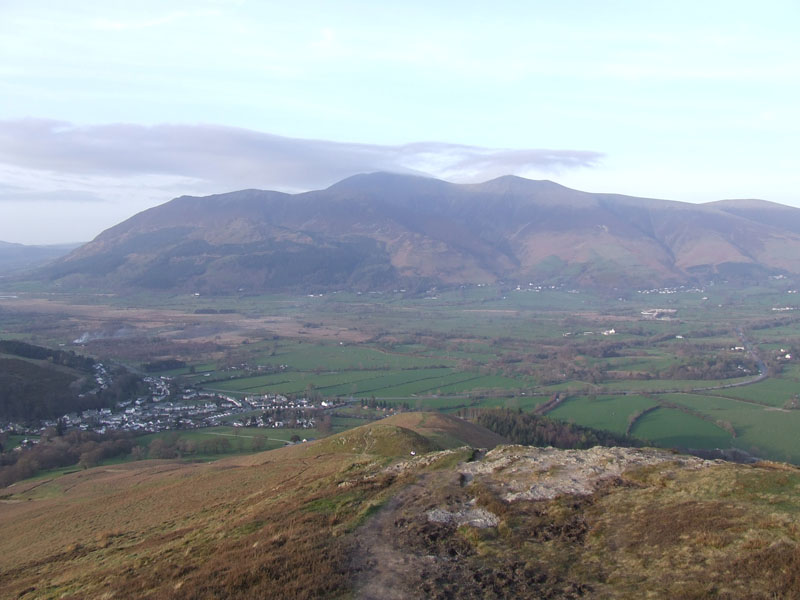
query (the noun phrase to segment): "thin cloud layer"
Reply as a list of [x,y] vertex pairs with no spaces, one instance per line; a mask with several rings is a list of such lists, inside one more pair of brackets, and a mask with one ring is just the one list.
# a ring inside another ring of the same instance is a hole
[[143,210],[182,195],[202,195],[254,188],[296,192],[322,188],[357,173],[384,171],[429,175],[457,182],[477,182],[505,174],[529,176],[561,172],[596,165],[602,156],[595,152],[565,150],[517,149],[495,149],[443,143],[417,143],[395,146],[290,138],[250,130],[210,125],[147,125],[115,124],[80,126],[60,120],[28,119],[0,120],[0,200],[3,217],[0,221],[0,240],[43,244],[91,239],[103,230]]
[[223,186],[233,189],[252,187],[292,190],[305,190],[328,185],[348,176],[361,172],[384,171],[425,174],[455,181],[479,181],[505,174],[553,172],[596,166],[603,154],[589,151],[536,149],[497,149],[445,143],[425,142],[393,146],[292,138],[243,129],[210,125],[163,125],[147,126],[124,124],[79,126],[61,121],[40,119],[0,120],[0,162],[16,168],[82,176],[121,177],[125,178],[155,175],[188,178],[206,182],[215,188]]

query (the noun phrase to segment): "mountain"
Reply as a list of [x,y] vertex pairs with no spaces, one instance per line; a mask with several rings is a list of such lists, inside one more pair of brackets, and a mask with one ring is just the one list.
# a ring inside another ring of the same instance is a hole
[[453,439],[492,434],[422,414],[386,419],[318,441],[210,463],[152,460],[116,464],[72,472],[61,477],[31,479],[0,490],[0,598],[358,598],[362,599],[427,598],[796,598],[800,592],[800,542],[796,518],[800,505],[800,469],[776,463],[742,465],[678,455],[664,450],[598,447],[581,451],[501,445],[485,452],[468,446],[443,450],[430,436],[444,428]]
[[293,195],[278,192],[247,190],[205,197],[181,197],[141,213],[105,231],[93,241],[39,272],[42,276],[66,286],[131,287],[221,293],[233,291],[371,289],[394,286],[425,290],[427,286],[471,283],[544,281],[608,287],[693,282],[716,278],[758,278],[770,273],[800,273],[800,209],[751,200],[697,204],[576,191],[554,183],[507,176],[479,184],[462,185],[416,176],[376,173],[351,177],[323,190]]
[[64,256],[82,244],[36,245],[25,245],[0,241],[0,274],[7,274],[40,266],[48,262]]

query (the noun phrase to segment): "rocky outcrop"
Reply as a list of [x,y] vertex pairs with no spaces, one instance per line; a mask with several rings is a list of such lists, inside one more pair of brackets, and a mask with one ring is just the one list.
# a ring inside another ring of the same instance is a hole
[[586,450],[566,450],[520,446],[500,446],[486,454],[482,460],[463,464],[461,468],[462,478],[468,480],[479,479],[498,493],[505,501],[530,500],[548,500],[563,495],[587,495],[592,493],[601,482],[620,476],[628,469],[666,463],[674,463],[676,468],[700,469],[716,462],[654,449],[645,449],[596,447]]

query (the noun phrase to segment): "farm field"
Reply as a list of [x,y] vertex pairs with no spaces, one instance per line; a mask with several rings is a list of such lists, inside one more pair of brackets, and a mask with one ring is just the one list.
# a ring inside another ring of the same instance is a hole
[[245,377],[206,384],[204,388],[214,391],[254,394],[272,393],[287,394],[303,394],[311,389],[327,397],[351,396],[355,397],[408,398],[418,394],[461,393],[475,389],[494,388],[516,389],[525,386],[528,381],[494,376],[483,376],[478,373],[462,372],[446,367],[392,371],[348,371],[332,373],[323,373],[294,371],[265,376]]
[[[136,437],[136,444],[146,449],[155,440],[163,440],[173,444],[180,442],[194,444],[195,449],[182,455],[185,459],[202,461],[215,460],[227,455],[248,454],[282,447],[291,443],[291,437],[296,436],[300,439],[317,439],[361,425],[367,422],[362,418],[335,417],[331,418],[331,431],[322,432],[315,428],[308,429],[239,427],[223,426],[186,430],[166,431]],[[204,446],[212,451],[203,451]]]
[[713,420],[727,421],[736,429],[737,437],[731,441],[731,445],[756,455],[776,460],[800,463],[800,438],[797,434],[800,429],[800,411],[778,409],[716,396],[689,394],[671,394],[663,396],[668,400],[686,406],[706,415]]
[[737,377],[739,378],[708,380],[671,380],[667,379],[657,380],[644,380],[610,381],[602,384],[602,389],[609,392],[618,391],[637,391],[646,392],[650,391],[655,392],[677,390],[685,391],[701,389],[715,388],[748,381],[752,377]]
[[757,403],[781,408],[791,399],[800,392],[800,384],[790,379],[780,378],[773,377],[761,382],[756,383],[752,385],[715,391],[719,395],[751,401]]
[[632,435],[652,442],[660,446],[690,448],[725,448],[730,447],[732,440],[729,434],[714,424],[699,418],[674,409],[659,407],[643,416],[636,424],[631,431]]
[[624,434],[628,427],[630,418],[640,412],[658,404],[653,399],[638,395],[613,396],[602,395],[596,397],[578,396],[570,397],[556,408],[548,413],[549,417],[572,422],[577,424],[611,431]]

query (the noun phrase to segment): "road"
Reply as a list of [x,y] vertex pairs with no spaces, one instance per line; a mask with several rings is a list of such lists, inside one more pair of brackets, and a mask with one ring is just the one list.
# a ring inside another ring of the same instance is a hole
[[[229,437],[240,438],[252,438],[261,437],[263,436],[247,435],[232,434],[226,433],[201,431],[199,432],[208,435],[213,435]],[[276,438],[264,437],[263,439],[274,441],[279,441],[283,443],[289,445],[293,443],[288,440]]]

